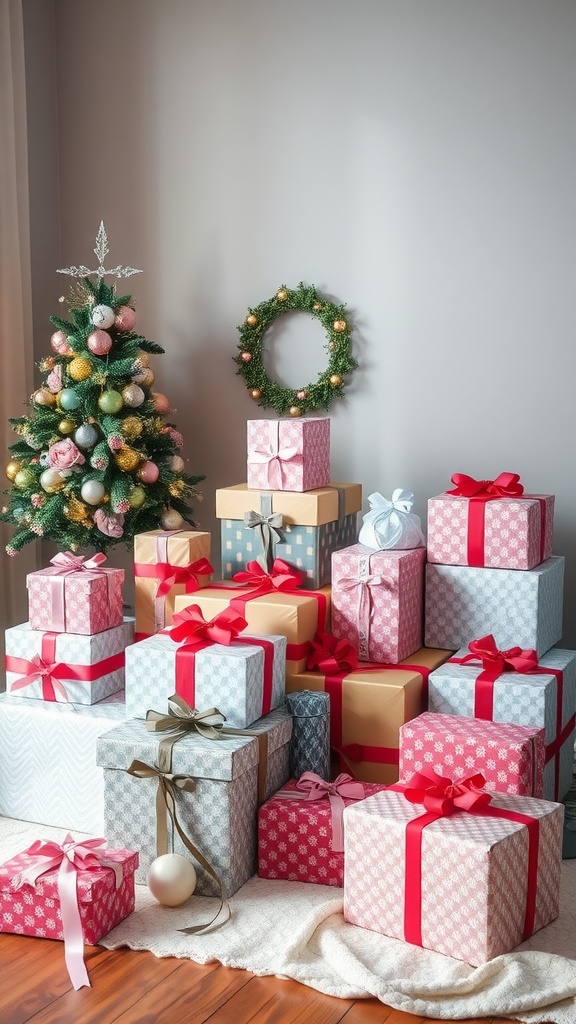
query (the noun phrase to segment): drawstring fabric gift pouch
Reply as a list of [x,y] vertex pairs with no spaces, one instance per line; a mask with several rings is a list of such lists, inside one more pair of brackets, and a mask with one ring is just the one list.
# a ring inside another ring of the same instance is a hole
[[420,518],[411,511],[414,500],[413,492],[398,488],[393,491],[391,501],[376,491],[367,497],[371,508],[364,516],[358,539],[359,543],[376,550],[394,549],[405,550],[425,546],[425,539],[422,531]]

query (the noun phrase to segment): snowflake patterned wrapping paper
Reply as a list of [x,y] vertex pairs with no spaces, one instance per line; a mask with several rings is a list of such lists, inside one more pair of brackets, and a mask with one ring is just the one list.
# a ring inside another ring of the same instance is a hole
[[[208,584],[211,574],[199,574],[193,571],[194,567],[210,557],[211,536],[209,532],[186,530],[170,531],[154,530],[134,536],[134,585],[136,632],[138,637],[152,635],[172,623],[175,595],[190,593]],[[159,587],[163,591],[162,584],[169,587],[167,593],[158,594]]]
[[242,635],[281,635],[287,638],[286,659],[286,672],[303,671],[311,642],[318,631],[327,628],[330,620],[331,587],[327,585],[314,592],[304,591],[283,592],[278,590],[249,599],[255,588],[237,586],[228,580],[207,587],[194,595],[175,597],[174,613],[181,612],[193,603],[200,608],[206,620],[210,620],[230,606],[236,597],[241,603],[238,609],[248,624]]
[[324,487],[330,480],[330,417],[310,417],[300,419],[286,418],[249,420],[247,424],[247,487],[298,492]]
[[75,704],[94,704],[122,689],[124,685],[125,649],[134,642],[134,620],[128,617],[122,624],[92,635],[44,632],[30,628],[28,622],[5,630],[5,646],[6,690],[16,696],[52,701],[65,701]]
[[[342,887],[344,872],[344,852],[333,850],[332,833],[332,809],[328,798],[311,801],[304,799],[284,798],[281,792],[298,793],[297,780],[292,778],[281,791],[260,807],[258,815],[258,875],[263,878],[282,879]],[[363,787],[365,798],[385,788],[377,784],[365,783]],[[344,806],[350,805],[353,801],[343,796]]]
[[[361,661],[399,663],[422,646],[425,548],[375,551],[361,544],[355,544],[347,548],[334,552],[332,556],[332,632],[337,637],[349,641],[355,648]],[[440,644],[428,644],[436,647],[445,646]]]
[[26,579],[28,594],[28,610],[30,627],[35,630],[65,632],[79,634],[94,634],[121,624],[123,620],[123,597],[124,569],[98,568],[91,570],[78,570],[67,575],[59,573],[57,565],[29,573]]
[[540,657],[562,638],[562,627],[564,575],[564,557],[554,556],[529,571],[453,566],[427,563],[425,573],[425,646],[459,649],[478,637],[493,634],[499,650],[519,646],[525,649],[534,648]]
[[126,710],[128,718],[145,718],[148,710],[164,711],[169,696],[176,692],[193,708],[217,707],[230,727],[245,728],[285,701],[286,638],[282,636],[243,637],[246,642],[233,641],[230,645],[214,644],[192,654],[185,644],[176,644],[168,634],[160,633],[134,644],[126,650]]
[[[176,800],[178,819],[183,831],[218,872],[229,897],[257,871],[257,832],[259,744],[255,737],[227,736],[215,741],[190,732],[172,747],[172,772],[192,777],[196,782],[195,792],[177,791]],[[111,846],[139,849],[140,863],[135,876],[136,883],[145,883],[148,869],[157,855],[156,834],[156,795],[159,783],[153,778],[137,779],[125,771],[136,758],[150,765],[156,764],[161,736],[147,731],[144,721],[132,720],[124,723],[100,739],[96,758],[104,773],[105,809],[105,834]],[[265,800],[289,779],[289,749],[292,726],[290,714],[281,707],[253,724],[250,731],[266,733],[268,745]],[[201,895],[217,895],[217,886],[200,864],[195,864],[198,880],[195,892]],[[190,859],[190,855],[176,832],[172,851]]]
[[[531,569],[552,555],[554,516],[554,495],[529,495],[511,498],[499,498],[475,504],[474,499],[445,493],[429,499],[427,526],[428,562],[464,566],[470,565],[521,570]],[[482,553],[480,558],[474,558],[473,540]],[[483,520],[477,524],[474,518],[476,511]]]
[[487,790],[542,798],[545,755],[545,729],[482,720],[454,715],[425,712],[400,728],[399,767],[400,781],[406,782],[417,772],[428,766],[441,776],[460,779],[479,772],[485,777]]
[[[0,931],[58,940],[64,939],[58,884],[58,868],[53,869],[38,877],[35,886],[27,884],[15,890],[15,879],[30,866],[30,850],[26,850],[0,865]],[[85,945],[93,945],[133,911],[135,902],[134,874],[139,854],[127,850],[105,849],[104,856],[121,867],[121,881],[117,888],[114,870],[99,866],[78,872],[77,881],[78,903]]]
[[[511,723],[545,729],[546,746],[543,791],[544,799],[561,800],[572,784],[576,701],[576,652],[552,647],[539,660],[538,673],[503,672],[493,684],[491,715],[495,723]],[[439,714],[466,716],[466,722],[475,717],[475,698],[478,678],[482,672],[482,665],[476,662],[462,664],[449,660],[429,675],[428,709]],[[454,655],[455,660],[470,653],[468,648],[463,648]],[[547,666],[552,671],[545,673]]]
[[341,770],[350,772],[358,780],[389,785],[398,781],[399,741],[399,727],[427,710],[427,674],[437,668],[451,655],[451,651],[422,648],[402,661],[402,666],[365,666],[359,664],[357,670],[326,676],[317,670],[291,674],[287,678],[288,693],[305,690],[329,692],[330,698],[331,745],[335,753],[341,752],[344,758]]
[[407,941],[405,928],[412,935],[412,916],[405,917],[405,908],[416,914],[422,931],[417,944],[476,966],[511,950],[523,941],[527,911],[534,911],[530,935],[558,917],[562,833],[564,806],[530,797],[495,794],[489,807],[537,819],[539,835],[536,870],[529,875],[529,827],[516,821],[460,811],[430,822],[421,830],[421,854],[416,860],[421,873],[420,892],[415,874],[406,871],[407,848],[410,843],[408,824],[424,814],[423,806],[409,802],[402,793],[388,789],[344,810],[345,838],[344,919],[361,927]]
[[0,814],[6,817],[58,827],[93,835],[104,835],[104,792],[103,773],[96,763],[96,746],[98,737],[125,719],[124,690],[94,705],[55,703],[0,694]]

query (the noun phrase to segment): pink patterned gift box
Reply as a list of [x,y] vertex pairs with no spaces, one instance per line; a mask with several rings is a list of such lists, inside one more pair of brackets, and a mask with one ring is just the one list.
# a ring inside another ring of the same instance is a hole
[[247,425],[247,486],[252,489],[301,492],[327,486],[330,480],[330,419],[325,417],[248,420]]
[[387,550],[377,551],[360,544],[356,544],[332,553],[332,631],[335,636],[353,643],[360,660],[397,664],[423,646],[423,598],[426,549],[422,547],[409,550]]
[[427,557],[429,562],[450,565],[473,565],[486,567],[528,570],[539,564],[552,554],[554,517],[554,495],[527,495],[520,497],[495,499],[484,502],[480,499],[476,505],[473,498],[445,493],[429,499],[427,526]]
[[[460,811],[438,818],[391,788],[347,808],[344,813],[345,839],[344,918],[352,924],[427,948],[477,966],[511,950],[558,916],[564,805],[533,798],[504,794],[491,795],[491,803],[477,813]],[[428,821],[424,828],[411,823],[424,816]]]
[[[0,932],[9,932],[23,935],[60,940],[64,939],[58,883],[59,868],[54,868],[39,877],[34,885],[25,883],[17,889],[18,876],[30,866],[33,846],[0,865]],[[114,870],[99,865],[81,870],[77,876],[78,905],[85,945],[93,945],[135,909],[134,874],[139,858],[138,852],[105,849],[105,859],[113,862],[120,867],[118,887]]]
[[[332,807],[327,792],[323,798],[311,800],[306,799],[306,793],[298,789],[298,780],[292,778],[282,789],[260,807],[258,814],[258,875],[264,878],[290,880],[342,887],[344,871],[344,851],[334,849],[339,843],[333,843]],[[352,782],[353,786],[361,792],[360,800],[386,789],[381,784]],[[343,795],[343,805],[347,806],[355,801]]]
[[529,796],[542,797],[545,759],[545,730],[537,728],[431,712],[426,712],[400,727],[399,779],[405,782],[427,766],[441,776],[460,779],[478,772],[485,777],[487,790]]
[[94,558],[86,561],[83,557],[64,552],[52,559],[53,565],[27,575],[29,622],[31,629],[46,631],[74,633],[87,635],[98,633],[123,623],[123,591],[124,569],[102,568]]

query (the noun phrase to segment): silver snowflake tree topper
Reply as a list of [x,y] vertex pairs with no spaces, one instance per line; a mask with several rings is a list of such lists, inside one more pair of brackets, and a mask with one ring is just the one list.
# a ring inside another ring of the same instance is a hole
[[106,256],[109,252],[107,235],[105,230],[103,221],[101,221],[97,234],[95,247],[93,251],[96,255],[99,262],[98,268],[94,271],[82,265],[58,269],[56,273],[66,274],[75,277],[81,278],[96,274],[98,278],[99,283],[104,276],[113,276],[119,278],[126,278],[136,274],[142,273],[144,271],[130,267],[123,267],[119,265],[107,271],[103,265]]

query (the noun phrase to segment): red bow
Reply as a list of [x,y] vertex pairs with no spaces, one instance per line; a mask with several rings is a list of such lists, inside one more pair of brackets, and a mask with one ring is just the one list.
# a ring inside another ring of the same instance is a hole
[[247,625],[247,621],[232,608],[227,608],[218,614],[211,620],[205,620],[200,607],[196,605],[190,605],[181,612],[174,615],[172,628],[168,631],[171,638],[176,642],[184,641],[185,646],[194,645],[207,640],[214,643],[228,646]]
[[237,573],[231,578],[236,582],[249,586],[255,587],[263,594],[275,590],[284,591],[293,590],[301,586],[305,575],[300,571],[281,559],[276,558],[273,563],[272,568],[269,573],[255,560],[247,563],[246,570]]
[[521,673],[526,673],[538,667],[538,658],[536,650],[532,649],[524,650],[517,646],[504,651],[498,650],[494,637],[491,634],[469,643],[469,649],[471,653],[462,657],[461,663],[466,663],[472,661],[481,661],[484,670],[500,674],[506,671],[515,671]]
[[486,781],[483,775],[479,773],[456,782],[450,779],[437,775],[432,769],[426,768],[420,772],[416,772],[408,782],[404,791],[405,797],[411,802],[424,805],[426,811],[442,816],[449,816],[459,810],[467,811],[471,809],[486,805],[491,802],[492,796],[483,790]]
[[323,675],[327,675],[342,671],[351,673],[358,666],[358,657],[355,648],[346,640],[338,639],[331,634],[324,632],[319,632],[311,642],[311,649],[306,661],[307,668],[311,670],[318,669]]
[[159,582],[156,595],[158,597],[166,595],[174,584],[186,584],[187,592],[193,592],[199,588],[197,577],[201,575],[211,575],[215,570],[207,558],[202,558],[187,566],[174,566],[166,564],[165,569],[167,575]]
[[465,474],[455,473],[450,480],[455,484],[455,488],[445,493],[465,497],[501,498],[520,497],[524,492],[524,488],[520,481],[519,474],[503,472],[494,480],[477,480]]

